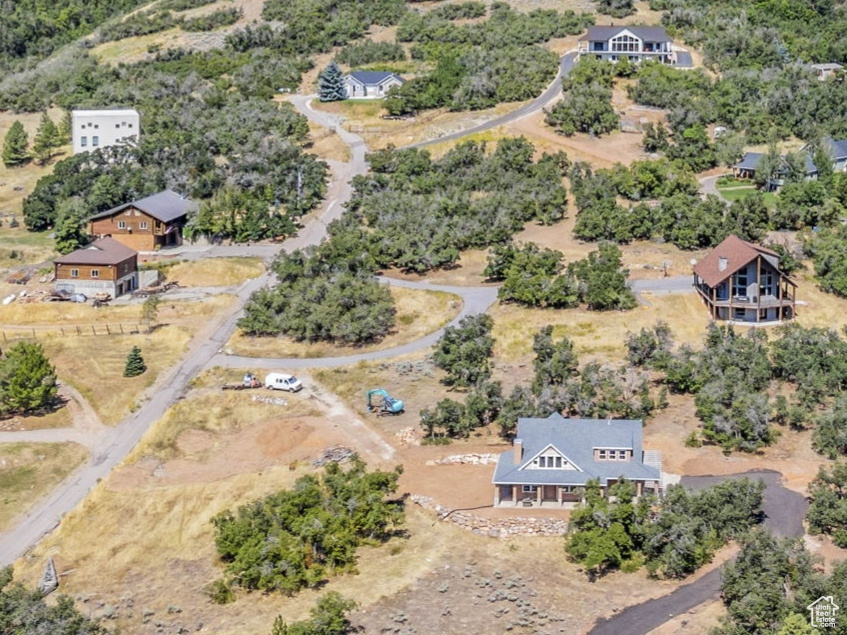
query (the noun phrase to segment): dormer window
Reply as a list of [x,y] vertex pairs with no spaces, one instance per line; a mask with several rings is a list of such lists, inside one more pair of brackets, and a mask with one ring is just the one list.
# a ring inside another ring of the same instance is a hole
[[547,469],[570,470],[574,470],[578,469],[564,456],[551,446],[542,452],[529,463],[528,467],[532,469]]
[[616,449],[602,448],[595,450],[596,454],[596,460],[603,461],[627,461],[630,459],[631,451],[624,449]]

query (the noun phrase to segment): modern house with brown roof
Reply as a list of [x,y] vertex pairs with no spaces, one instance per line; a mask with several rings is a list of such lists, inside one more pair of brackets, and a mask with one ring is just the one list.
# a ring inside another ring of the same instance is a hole
[[107,237],[96,241],[87,246],[54,260],[55,285],[57,291],[92,296],[101,293],[107,293],[113,298],[132,291],[138,287],[137,252],[112,238]]
[[90,219],[89,233],[97,238],[111,237],[123,244],[138,251],[150,251],[160,248],[182,245],[182,229],[186,223],[188,213],[196,208],[195,203],[170,190],[166,190],[154,195],[113,208],[95,215]]
[[647,26],[591,26],[578,43],[578,55],[593,55],[599,59],[615,62],[625,58],[635,63],[645,60],[653,60],[669,65],[677,63],[676,53],[673,48],[671,39],[663,27]]
[[493,479],[495,506],[567,507],[579,502],[583,496],[585,485],[591,480],[598,480],[602,491],[622,478],[634,482],[638,496],[648,492],[661,493],[661,458],[659,452],[645,452],[642,448],[642,420],[621,420],[567,419],[557,413],[547,418],[520,418],[517,423],[517,435],[512,448],[499,456]]
[[794,318],[795,313],[796,283],[779,269],[779,255],[773,251],[730,235],[694,266],[694,285],[708,307],[712,319],[752,323],[776,323]]

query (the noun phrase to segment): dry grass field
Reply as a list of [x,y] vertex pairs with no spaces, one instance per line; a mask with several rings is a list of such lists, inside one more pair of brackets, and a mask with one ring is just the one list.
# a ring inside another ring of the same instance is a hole
[[311,343],[295,341],[288,337],[255,337],[246,335],[238,329],[227,344],[226,349],[232,354],[260,357],[316,358],[350,355],[399,346],[416,340],[444,326],[461,310],[461,298],[450,293],[390,287],[397,311],[395,330],[375,344],[360,347],[335,345],[325,342]]
[[88,452],[83,446],[73,443],[0,443],[0,531],[6,529],[11,521],[36,502],[88,458]]
[[238,285],[250,279],[260,276],[265,270],[265,266],[261,259],[252,257],[228,257],[224,258],[206,258],[201,260],[185,261],[157,261],[154,266],[161,269],[167,281],[177,281],[181,287],[225,287]]

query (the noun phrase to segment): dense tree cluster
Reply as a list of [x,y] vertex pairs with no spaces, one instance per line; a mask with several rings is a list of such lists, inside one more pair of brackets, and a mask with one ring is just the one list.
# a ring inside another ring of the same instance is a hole
[[319,246],[280,255],[271,267],[279,280],[274,287],[262,289],[253,294],[245,307],[245,315],[237,323],[246,334],[263,336],[288,335],[299,341],[331,341],[346,344],[362,344],[385,336],[393,326],[396,312],[389,289],[373,277],[374,270],[367,258],[354,253],[344,253],[344,246],[337,247],[331,242]]
[[75,608],[73,600],[69,597],[64,595],[59,596],[55,602],[47,603],[40,591],[29,589],[20,584],[13,582],[13,572],[11,566],[0,570],[0,632],[5,633],[24,634],[47,633],[54,635],[106,635],[110,632],[101,626],[97,621],[87,618]]
[[400,44],[391,42],[375,42],[371,40],[366,40],[360,43],[350,43],[339,50],[334,58],[338,62],[352,67],[356,67],[378,63],[405,61],[406,57],[405,51]]
[[352,571],[356,562],[358,547],[366,542],[386,540],[404,521],[403,502],[392,499],[402,467],[389,472],[368,471],[362,459],[355,457],[346,470],[335,463],[329,463],[321,476],[306,475],[298,479],[294,487],[241,506],[236,512],[224,511],[213,518],[216,546],[231,584],[250,590],[277,591],[290,595],[306,587],[317,587],[331,575]]
[[764,486],[762,481],[755,483],[746,479],[730,480],[700,491],[691,491],[679,485],[671,485],[663,498],[656,500],[647,496],[635,502],[635,485],[622,478],[609,488],[608,496],[602,496],[599,481],[590,481],[585,488],[584,501],[571,514],[565,550],[571,558],[581,564],[593,575],[600,575],[617,568],[630,573],[645,563],[652,576],[671,578],[686,577],[710,561],[716,550],[763,519],[762,505]]
[[[807,606],[823,596],[845,597],[847,593],[847,560],[835,563],[829,574],[824,573],[820,562],[805,549],[801,540],[776,537],[764,530],[754,529],[741,539],[741,550],[737,558],[722,569],[722,598],[727,610],[727,615],[713,632],[717,635],[746,635],[752,633],[767,635],[814,635],[819,629],[809,629],[809,612]],[[837,618],[835,624],[825,630],[836,635],[845,635],[847,628],[843,621]]]
[[497,293],[500,300],[538,307],[567,308],[578,306],[582,301],[592,310],[625,310],[633,308],[637,302],[627,284],[628,271],[622,267],[621,252],[615,244],[603,243],[598,250],[589,254],[586,258],[564,266],[561,252],[549,249],[542,249],[531,243],[519,247],[511,242],[493,246],[484,274],[490,279],[504,282]]
[[538,45],[553,38],[580,33],[594,20],[590,15],[578,15],[571,11],[536,10],[524,13],[513,10],[506,3],[496,2],[491,5],[488,18],[481,22],[459,25],[451,21],[458,9],[450,9],[450,5],[424,14],[408,13],[398,26],[397,39],[402,42],[414,42],[412,56],[435,64],[435,68],[431,73],[411,80],[393,90],[385,104],[390,113],[400,115],[437,107],[446,107],[456,110],[486,108],[502,102],[525,100],[539,95],[556,74],[557,56]]
[[[534,147],[525,138],[510,138],[499,141],[493,152],[486,152],[485,144],[470,141],[461,143],[435,161],[426,150],[409,149],[405,150],[386,149],[369,154],[371,173],[353,179],[354,191],[344,218],[336,233],[361,237],[362,247],[370,253],[379,267],[395,267],[420,273],[454,263],[463,249],[480,248],[506,240],[531,219],[549,225],[563,218],[566,208],[566,191],[562,185],[563,170],[569,165],[564,154],[545,155],[533,161]],[[362,234],[361,223],[367,224],[367,234]]]
[[562,81],[563,97],[562,101],[556,103],[546,116],[546,123],[554,127],[560,133],[569,136],[579,132],[597,136],[611,132],[619,127],[619,119],[611,103],[613,80],[613,72],[622,68],[619,64],[613,65],[590,56],[584,56]]
[[812,258],[818,283],[824,291],[843,297],[847,297],[847,260],[844,256],[847,245],[847,226],[839,225],[833,228],[821,231],[804,245],[804,250]]
[[763,332],[752,330],[745,336],[737,335],[732,326],[709,326],[702,351],[697,351],[684,344],[674,351],[672,334],[665,323],[627,337],[628,360],[633,364],[661,372],[665,384],[674,392],[694,394],[698,417],[703,421],[703,438],[728,450],[736,449],[750,451],[772,442],[778,433],[771,424],[776,423],[800,428],[814,426],[813,442],[817,451],[832,458],[847,453],[847,402],[842,395],[847,383],[847,342],[833,329],[807,328],[794,323],[781,328],[778,337],[769,342]]
[[840,547],[847,547],[847,463],[837,462],[829,469],[821,467],[816,477],[809,486],[811,501],[806,517],[808,522],[810,534],[830,534],[835,544]]

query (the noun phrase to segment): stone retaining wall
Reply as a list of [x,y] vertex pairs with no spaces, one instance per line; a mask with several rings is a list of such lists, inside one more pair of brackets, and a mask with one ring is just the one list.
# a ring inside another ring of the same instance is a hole
[[435,512],[441,520],[452,522],[462,528],[475,534],[501,538],[507,538],[515,536],[560,536],[565,534],[567,530],[567,520],[554,518],[511,517],[495,518],[485,518],[462,511],[458,511],[451,513],[449,509],[438,504],[429,497],[413,494],[411,500],[424,508]]

